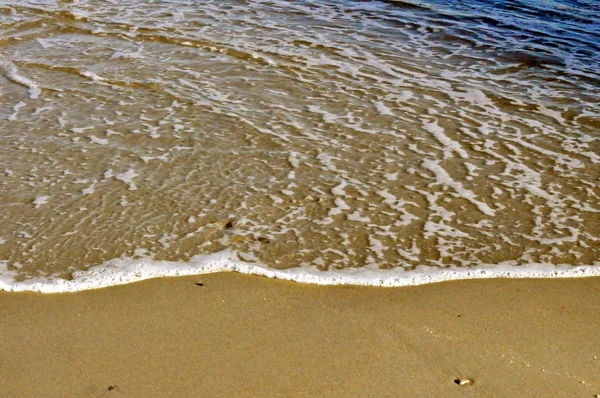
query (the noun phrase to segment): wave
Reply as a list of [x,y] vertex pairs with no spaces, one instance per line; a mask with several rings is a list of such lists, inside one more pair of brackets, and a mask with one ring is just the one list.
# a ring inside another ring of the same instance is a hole
[[0,268],[0,290],[12,292],[64,293],[91,290],[132,283],[154,278],[198,275],[223,272],[234,272],[296,282],[324,285],[354,285],[384,287],[414,286],[456,280],[504,278],[570,278],[600,276],[600,261],[588,266],[578,266],[537,263],[518,265],[510,262],[494,265],[481,265],[476,268],[460,267],[451,267],[443,268],[427,266],[418,266],[409,270],[399,267],[391,269],[379,269],[372,267],[349,268],[323,271],[311,266],[280,270],[269,268],[262,264],[242,261],[234,251],[226,250],[213,254],[193,256],[189,261],[159,261],[148,258],[133,259],[129,258],[114,259],[84,271],[72,272],[70,279],[54,277],[45,278],[39,277],[18,281],[16,272],[7,270],[6,265]]

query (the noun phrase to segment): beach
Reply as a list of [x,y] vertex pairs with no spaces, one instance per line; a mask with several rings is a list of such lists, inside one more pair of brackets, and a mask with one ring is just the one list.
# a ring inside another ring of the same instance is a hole
[[599,397],[600,380],[600,1],[591,0],[514,1],[490,0],[300,0],[54,1],[6,0],[0,7],[0,397]]
[[154,279],[132,284],[69,294],[0,293],[1,333],[0,389],[3,397],[124,397],[335,396],[362,397],[435,396],[454,397],[569,396],[592,397],[600,393],[600,334],[597,327],[600,316],[600,278],[560,279],[500,279],[456,281],[402,288],[383,288],[302,284],[234,273],[220,273],[208,275]]

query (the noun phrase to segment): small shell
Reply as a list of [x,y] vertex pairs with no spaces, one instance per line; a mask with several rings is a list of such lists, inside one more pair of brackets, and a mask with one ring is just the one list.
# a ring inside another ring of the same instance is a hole
[[473,381],[469,379],[455,378],[454,381],[457,384],[462,386],[466,385],[470,385],[473,384]]

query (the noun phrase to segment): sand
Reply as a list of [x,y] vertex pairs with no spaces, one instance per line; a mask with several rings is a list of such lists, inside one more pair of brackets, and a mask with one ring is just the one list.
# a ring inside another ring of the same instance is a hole
[[344,286],[314,286],[230,273],[190,277],[155,279],[134,284],[72,294],[0,293],[0,354],[0,396],[5,397],[310,397],[386,397],[419,396],[460,397],[569,396],[592,397],[600,392],[600,278],[549,280],[486,280],[458,281],[406,288],[375,288]]

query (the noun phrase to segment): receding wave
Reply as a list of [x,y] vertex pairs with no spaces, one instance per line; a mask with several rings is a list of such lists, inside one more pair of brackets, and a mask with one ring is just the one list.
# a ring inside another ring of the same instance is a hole
[[462,278],[596,275],[600,251],[600,77],[598,4],[567,0],[547,2],[455,1],[241,1],[167,2],[4,2],[0,7],[0,182],[0,279],[4,290],[69,291],[106,286],[153,277],[229,270],[315,283],[354,283],[393,286]]
[[14,292],[65,293],[104,288],[132,283],[154,278],[199,275],[221,272],[234,272],[296,282],[326,285],[352,285],[382,287],[411,286],[455,280],[502,278],[571,278],[600,276],[600,262],[590,266],[574,266],[566,264],[529,264],[525,266],[516,266],[509,264],[481,265],[475,268],[449,267],[441,270],[425,266],[418,266],[409,271],[400,268],[382,269],[374,267],[348,268],[324,271],[314,267],[305,267],[285,269],[273,269],[262,264],[240,261],[238,254],[228,251],[211,254],[194,256],[188,262],[158,261],[149,258],[133,259],[114,259],[82,271],[75,271],[67,277],[37,277],[19,281],[17,273],[0,268],[0,290]]

